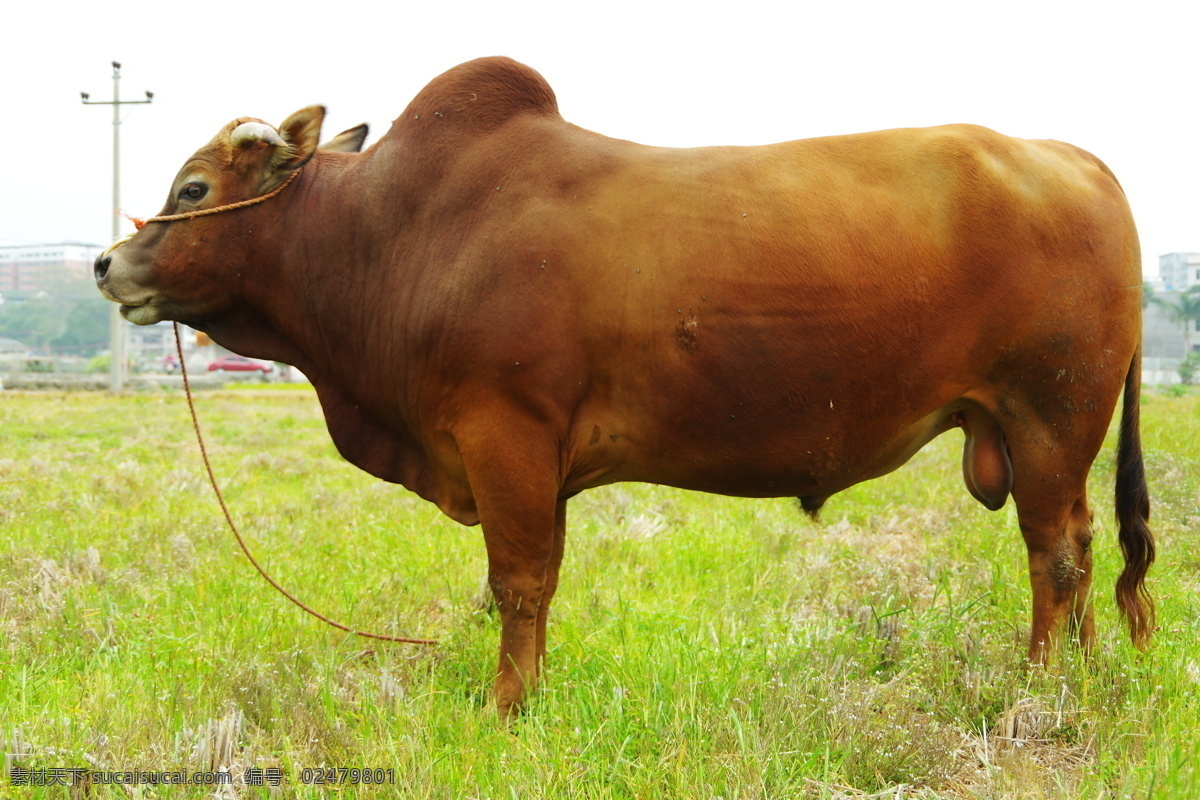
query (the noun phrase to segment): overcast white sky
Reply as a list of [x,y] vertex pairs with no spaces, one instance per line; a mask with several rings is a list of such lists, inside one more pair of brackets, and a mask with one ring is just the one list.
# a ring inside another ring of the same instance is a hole
[[182,161],[234,116],[257,116],[277,125],[291,111],[316,102],[327,105],[326,135],[369,121],[374,141],[429,79],[455,64],[482,55],[512,55],[546,76],[568,121],[605,134],[656,145],[748,144],[903,126],[973,121],[1016,136],[1067,140],[1094,152],[1114,170],[1130,198],[1141,233],[1146,274],[1155,275],[1159,253],[1200,249],[1199,4],[1191,0],[1110,3],[1037,0],[842,2],[525,2],[521,0],[373,4],[211,0],[202,4],[157,2],[34,3],[5,13],[6,32],[0,64],[7,109],[1,117],[0,246],[69,240],[106,244],[111,230],[111,107],[81,105],[79,91],[90,91],[93,100],[112,99],[111,60],[123,62],[122,99],[140,99],[146,89],[156,92],[153,105],[125,107],[122,137],[122,207],[139,217],[157,212]]

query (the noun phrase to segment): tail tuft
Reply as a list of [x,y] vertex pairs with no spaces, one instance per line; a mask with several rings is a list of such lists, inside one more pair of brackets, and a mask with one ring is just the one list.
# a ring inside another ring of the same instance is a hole
[[1116,584],[1116,602],[1128,624],[1134,645],[1144,649],[1148,645],[1155,627],[1154,603],[1144,584],[1146,574],[1155,559],[1155,541],[1149,526],[1150,503],[1140,438],[1141,349],[1132,360],[1125,382],[1122,414],[1117,449],[1115,507],[1119,530],[1119,542],[1125,561],[1125,567]]

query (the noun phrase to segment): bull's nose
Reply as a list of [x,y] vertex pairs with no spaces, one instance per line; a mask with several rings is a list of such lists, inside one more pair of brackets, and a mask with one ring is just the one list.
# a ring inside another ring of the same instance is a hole
[[94,275],[97,282],[103,280],[107,273],[111,264],[112,256],[107,253],[98,257],[94,263]]

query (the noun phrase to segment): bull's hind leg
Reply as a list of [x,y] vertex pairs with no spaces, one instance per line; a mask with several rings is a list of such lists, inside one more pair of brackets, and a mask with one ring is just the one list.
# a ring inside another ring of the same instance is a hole
[[546,580],[536,622],[536,654],[539,671],[544,665],[546,654],[546,630],[550,603],[558,587],[559,573],[564,553],[565,542],[566,501],[562,500],[557,503],[555,518],[554,539],[550,555],[550,560],[546,570]]
[[1082,506],[1082,514],[1073,514],[1072,521],[1068,524],[1075,525],[1079,532],[1074,539],[1080,551],[1077,557],[1077,568],[1079,572],[1075,594],[1075,603],[1070,619],[1070,632],[1077,637],[1080,646],[1085,654],[1091,654],[1095,639],[1094,605],[1091,593],[1091,587],[1093,574],[1092,541],[1093,537],[1092,526],[1094,515],[1089,509],[1084,495],[1077,504]]
[[[1091,526],[1086,498],[1081,492],[1065,511],[1039,508],[1030,511],[1028,502],[1023,510],[1018,499],[1018,515],[1022,533],[1027,547],[1033,602],[1033,615],[1029,649],[1029,661],[1035,664],[1045,664],[1064,627],[1077,634],[1081,646],[1085,652],[1091,649],[1094,638],[1094,622],[1089,594],[1092,579]],[[1054,505],[1043,500],[1038,506]]]
[[1076,634],[1084,651],[1091,650],[1095,634],[1092,607],[1089,596],[1092,579],[1092,517],[1086,497],[1086,478],[1101,439],[1101,435],[1068,442],[1060,440],[1053,443],[1045,435],[1028,438],[1017,436],[1010,440],[1014,476],[1012,494],[1017,507],[1019,525],[1027,548],[1033,604],[1029,657],[1031,663],[1044,665],[1065,627]]

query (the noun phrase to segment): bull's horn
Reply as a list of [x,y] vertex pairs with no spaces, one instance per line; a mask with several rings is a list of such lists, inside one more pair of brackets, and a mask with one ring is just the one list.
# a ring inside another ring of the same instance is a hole
[[276,130],[261,122],[244,122],[236,127],[231,134],[231,143],[235,148],[256,141],[261,141],[274,146],[286,146],[286,143]]

